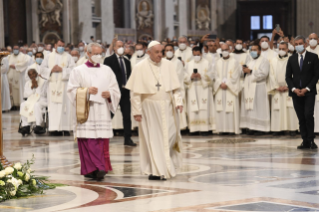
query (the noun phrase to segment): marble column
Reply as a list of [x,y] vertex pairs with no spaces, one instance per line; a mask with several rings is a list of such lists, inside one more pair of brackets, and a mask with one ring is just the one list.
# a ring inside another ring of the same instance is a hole
[[187,5],[188,1],[184,0],[179,0],[178,4],[179,18],[178,16],[179,22],[179,33],[178,37],[183,35],[187,36],[188,27],[187,22],[188,18],[187,17]]
[[131,29],[136,29],[136,0],[130,0],[131,4],[130,5],[130,16],[131,18],[130,17],[131,25]]
[[165,1],[159,0],[155,0],[153,1],[154,9],[154,15],[155,13],[154,22],[154,39],[161,41],[164,37],[165,36],[164,32],[165,28],[164,29],[165,17]]
[[211,0],[211,11],[210,9],[211,13],[211,31],[216,31],[217,29],[217,5],[218,7],[217,2],[217,0]]
[[114,37],[114,29],[115,29],[114,25],[113,6],[113,0],[101,0],[101,8],[103,8],[103,10],[101,10],[101,18],[102,36],[102,42],[104,42],[111,43]]
[[[78,33],[80,33],[79,38],[79,40],[83,40],[88,43],[91,43],[90,36],[94,36],[95,33],[93,28],[92,25],[92,2],[87,0],[78,0],[78,19],[79,29]],[[106,5],[108,6],[103,5],[106,11],[107,9],[108,8],[112,6],[110,5]]]
[[33,39],[32,32],[32,4],[31,0],[27,0],[25,1],[26,7],[26,21],[27,37],[27,41],[28,45],[31,45]]
[[129,0],[124,0],[124,28],[130,28],[131,24],[131,1]]
[[165,26],[168,30],[167,37],[168,35],[168,38],[172,39],[174,35],[174,22],[175,7],[174,2],[171,0],[165,0],[165,12],[166,16],[165,21]]
[[63,0],[63,18],[62,16],[63,20],[63,38],[66,43],[70,43],[70,15],[69,4],[69,0]]
[[4,15],[3,6],[3,2],[4,1],[0,0],[0,48],[5,47],[5,37],[4,30],[5,32],[4,25]]
[[37,10],[38,8],[38,0],[31,0],[32,12],[32,34],[33,42],[34,40],[37,44],[41,42],[40,39],[39,23]]
[[192,30],[196,30],[196,21],[195,23],[196,17],[196,10],[197,6],[196,4],[196,0],[191,0],[191,28]]

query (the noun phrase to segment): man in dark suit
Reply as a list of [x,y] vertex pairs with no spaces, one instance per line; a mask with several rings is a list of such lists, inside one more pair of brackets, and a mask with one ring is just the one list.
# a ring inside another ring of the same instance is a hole
[[298,149],[317,149],[317,146],[314,141],[315,136],[314,131],[314,112],[315,98],[317,93],[316,84],[319,78],[319,65],[318,56],[310,52],[306,51],[306,45],[305,38],[301,36],[297,36],[294,41],[297,54],[292,55],[289,59],[287,64],[286,73],[286,81],[288,85],[289,89],[289,94],[292,98],[294,107],[299,121],[299,125],[301,134],[303,141],[299,147],[298,145]]
[[124,134],[125,139],[124,144],[130,146],[136,146],[136,145],[131,139],[131,110],[130,95],[130,91],[124,88],[125,85],[131,74],[131,65],[129,60],[124,57],[124,45],[122,41],[116,41],[115,45],[114,46],[114,54],[109,57],[105,58],[104,62],[104,66],[105,65],[109,66],[112,69],[115,74],[122,94],[120,102],[120,106],[123,118]]

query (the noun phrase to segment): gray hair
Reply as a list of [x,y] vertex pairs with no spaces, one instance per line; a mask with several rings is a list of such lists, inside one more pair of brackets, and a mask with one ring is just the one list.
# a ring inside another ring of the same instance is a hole
[[181,36],[178,38],[178,43],[180,39],[185,38],[188,43],[188,39],[187,36],[183,36],[185,35]]
[[286,45],[287,49],[288,47],[288,43],[286,42],[280,42],[279,45]]
[[302,39],[305,44],[306,42],[306,40],[304,36],[300,35],[296,36],[294,40],[296,41]]
[[75,48],[70,52],[76,51],[74,52],[78,52],[76,53],[80,55],[80,53],[79,49]]
[[92,53],[92,47],[95,46],[101,48],[102,48],[100,44],[96,43],[93,42],[93,43],[88,44],[87,48],[87,52]]

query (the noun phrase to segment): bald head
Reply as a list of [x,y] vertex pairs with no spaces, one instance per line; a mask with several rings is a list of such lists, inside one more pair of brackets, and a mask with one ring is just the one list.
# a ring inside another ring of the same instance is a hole
[[230,49],[229,50],[229,45],[227,44],[222,44],[221,47],[222,51],[229,51]]
[[311,33],[308,38],[310,39],[308,40],[314,39],[318,40],[318,35],[315,33]]

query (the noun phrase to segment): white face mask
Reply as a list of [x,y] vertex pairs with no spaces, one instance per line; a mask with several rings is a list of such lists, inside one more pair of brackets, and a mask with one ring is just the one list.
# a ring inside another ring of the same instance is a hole
[[142,56],[144,55],[144,51],[142,50],[137,50],[136,52],[137,56],[141,57]]
[[295,50],[294,46],[289,43],[288,42],[288,47],[289,51],[293,51],[292,52]]
[[245,52],[247,52],[247,49],[245,48],[241,49]]
[[229,45],[229,50],[232,51],[233,50],[231,45],[230,47]]
[[228,57],[229,56],[229,52],[227,51],[222,51],[222,54],[224,58]]
[[187,46],[185,43],[181,43],[180,45],[179,43],[179,49],[181,50],[185,50]]
[[201,60],[201,56],[192,56],[194,57],[194,61],[197,62],[199,62]]
[[74,56],[72,57],[75,63],[76,62],[78,61],[78,57]]
[[168,51],[167,53],[166,51],[166,57],[170,59],[170,57],[171,59],[174,55],[172,51]]
[[237,44],[235,47],[237,51],[238,49],[238,51],[242,50],[242,45],[241,44]]
[[118,49],[117,50],[118,55],[123,55],[124,53],[124,49],[125,48],[121,47]]
[[40,46],[38,48],[38,52],[42,52],[44,49],[44,47]]
[[79,49],[79,51],[82,51],[80,52],[84,51],[84,47],[82,46],[80,46]]
[[318,42],[319,41],[313,39],[309,41],[310,46],[313,47],[317,46]]
[[33,51],[33,53],[34,55],[37,51],[35,47],[32,51]]
[[261,43],[261,47],[264,49],[268,49],[269,47],[269,46],[268,42],[265,41]]
[[278,52],[281,57],[285,56],[287,53],[284,51],[283,50],[279,50],[279,52]]
[[100,63],[102,56],[100,55],[94,55],[91,57],[91,61],[92,60],[94,64]]

